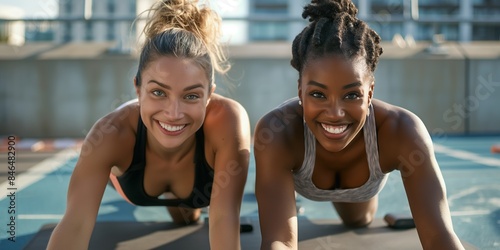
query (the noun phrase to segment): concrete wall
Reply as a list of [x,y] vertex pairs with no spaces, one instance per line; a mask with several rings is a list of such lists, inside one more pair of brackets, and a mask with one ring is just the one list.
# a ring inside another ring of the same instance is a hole
[[[132,80],[136,72],[137,55],[115,55],[106,53],[105,49],[113,45],[72,45],[60,46],[14,47],[0,47],[0,136],[14,134],[20,137],[84,137],[94,122],[123,102],[135,97]],[[411,49],[400,49],[387,44],[376,72],[375,98],[407,108],[421,117],[431,133],[465,134],[470,133],[500,133],[500,78],[500,45],[487,47],[488,53],[482,55],[475,50],[483,52],[482,45],[476,48],[456,45],[447,45],[448,55],[431,55],[424,50],[429,44],[421,44]],[[217,92],[236,99],[247,109],[253,127],[261,116],[285,100],[297,94],[297,73],[289,64],[289,44],[254,44],[231,47],[229,52],[233,66],[227,78],[218,77]]]
[[[228,84],[234,84],[233,91],[220,91],[219,93],[237,100],[246,108],[253,128],[258,119],[266,113],[280,104],[285,100],[297,95],[297,82],[298,74],[289,64],[289,60],[281,59],[239,59],[234,62],[233,67],[229,75],[230,81]],[[228,89],[226,86],[224,89]]]
[[40,60],[0,62],[0,98],[1,108],[0,115],[2,121],[0,135],[14,134],[24,137],[83,137],[97,119],[115,108],[121,103],[133,97],[133,86],[132,81],[135,68],[132,60],[127,61],[105,60]]
[[[456,112],[455,116],[464,116],[465,124],[467,123],[470,133],[498,133],[500,129],[500,57],[499,42],[485,42],[483,43],[473,43],[463,47],[463,52],[468,59],[468,83],[467,81],[468,90],[460,108]],[[467,112],[462,112],[463,109]]]
[[426,54],[427,44],[421,44],[410,50],[393,47],[389,47],[386,54],[382,58],[376,71],[376,84],[374,97],[408,109],[420,117],[431,133],[450,133],[461,134],[466,132],[463,117],[452,124],[449,109],[462,101],[466,91],[466,66],[465,59],[456,46],[446,46],[447,56]]

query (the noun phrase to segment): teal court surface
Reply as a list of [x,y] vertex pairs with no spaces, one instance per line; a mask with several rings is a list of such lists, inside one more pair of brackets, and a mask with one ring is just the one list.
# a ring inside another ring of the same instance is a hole
[[[60,220],[65,210],[67,185],[78,156],[78,151],[73,147],[56,147],[50,151],[34,152],[18,149],[16,153],[16,173],[8,173],[7,152],[1,150],[0,165],[0,233],[0,249],[44,249],[43,243],[47,238],[53,225]],[[448,197],[454,228],[460,239],[479,249],[500,249],[500,154],[490,152],[491,146],[500,143],[500,136],[478,137],[450,137],[434,138],[436,155],[446,183]],[[299,240],[303,239],[300,249],[347,249],[345,242],[352,245],[358,237],[370,245],[358,245],[356,249],[384,249],[377,247],[377,243],[390,237],[397,245],[392,249],[420,249],[397,241],[398,237],[419,244],[415,229],[395,233],[383,234],[388,231],[381,219],[387,213],[402,213],[410,211],[408,205],[399,172],[392,172],[387,184],[379,195],[379,208],[376,215],[377,219],[371,231],[348,231],[339,226],[338,217],[330,202],[313,202],[299,196],[296,203],[304,209],[299,218]],[[136,207],[127,203],[113,189],[108,188],[105,192],[101,205],[94,234],[99,234],[96,238],[115,237],[110,232],[119,228],[122,239],[130,247],[110,245],[90,248],[95,249],[161,249],[154,242],[160,238],[176,237],[176,247],[166,249],[202,249],[191,244],[199,238],[206,240],[208,231],[200,224],[183,230],[184,236],[196,231],[201,231],[198,236],[182,240],[183,235],[164,232],[170,228],[170,218],[164,207]],[[242,222],[248,221],[257,229],[250,233],[242,233],[242,249],[258,249],[260,236],[257,231],[258,227],[258,211],[254,193],[255,165],[252,160],[250,167],[241,210]],[[312,228],[310,224],[315,224],[315,231],[321,230],[323,238],[310,242],[315,236],[306,228]],[[138,236],[133,233],[138,230],[149,230],[141,243],[134,242]],[[8,176],[15,176],[14,185],[10,185]],[[335,239],[327,237],[330,232],[337,235]]]

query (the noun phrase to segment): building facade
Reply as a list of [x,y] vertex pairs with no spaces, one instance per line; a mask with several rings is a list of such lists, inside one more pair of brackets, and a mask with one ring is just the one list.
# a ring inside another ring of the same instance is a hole
[[[446,40],[466,42],[471,41],[482,41],[487,40],[491,41],[500,40],[500,0],[352,0],[359,10],[358,17],[368,22],[370,26],[379,33],[383,40],[390,40],[397,34],[404,37],[411,36],[415,40],[432,40],[434,34],[442,34]],[[299,26],[303,27],[304,23],[296,21],[300,18],[302,7],[309,1],[283,0],[250,0],[250,16],[267,14],[280,15],[283,19],[290,18],[289,22],[258,22],[250,24],[250,40],[293,40]]]
[[[359,10],[358,18],[368,22],[371,27],[379,33],[383,40],[392,40],[395,35],[406,37],[410,36],[415,40],[431,40],[435,34],[441,34],[446,40],[466,42],[471,41],[493,41],[500,40],[500,0],[352,0]],[[209,3],[220,13],[224,20],[223,31],[231,43],[245,43],[255,41],[291,41],[307,22],[301,18],[302,7],[310,1],[302,0],[213,0]],[[67,21],[61,22],[54,39],[58,42],[83,41],[126,41],[140,33],[140,25],[134,25],[134,17],[153,4],[156,0],[103,0],[99,1],[83,0],[66,0],[59,2],[59,18]]]
[[[21,21],[16,21],[12,22],[0,22],[0,43],[5,43],[13,45],[20,45],[24,44],[25,40],[25,23]],[[6,6],[0,5],[0,18],[10,19],[23,18],[24,13],[21,9],[14,7],[10,6]]]
[[83,41],[110,41],[127,39],[130,35],[136,33],[135,27],[132,23],[131,17],[136,16],[138,8],[143,6],[145,2],[152,2],[141,0],[102,0],[98,1],[82,0],[67,0],[59,2],[59,18],[66,21],[61,22],[55,40],[58,42]]

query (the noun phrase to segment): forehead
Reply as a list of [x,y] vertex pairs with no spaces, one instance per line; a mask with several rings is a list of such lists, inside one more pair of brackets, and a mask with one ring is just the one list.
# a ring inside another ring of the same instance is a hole
[[161,56],[156,59],[150,62],[145,69],[145,75],[156,80],[162,80],[167,82],[165,83],[184,83],[188,84],[201,83],[208,85],[208,81],[206,73],[204,69],[197,63],[194,60],[186,58],[180,58],[172,56]]
[[313,80],[320,82],[340,81],[348,84],[357,81],[362,81],[367,72],[365,62],[359,58],[353,59],[346,59],[345,57],[338,55],[328,55],[315,58],[310,58],[305,65],[302,71],[302,79]]

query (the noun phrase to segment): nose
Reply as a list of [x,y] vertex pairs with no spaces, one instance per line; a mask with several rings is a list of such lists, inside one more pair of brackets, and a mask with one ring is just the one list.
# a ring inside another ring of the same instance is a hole
[[345,110],[343,105],[341,101],[334,99],[336,100],[332,100],[326,104],[325,111],[326,115],[333,120],[335,120],[343,118],[345,115]]
[[164,108],[164,112],[168,120],[174,121],[183,118],[184,114],[182,104],[179,100],[175,99],[169,99],[166,103]]

